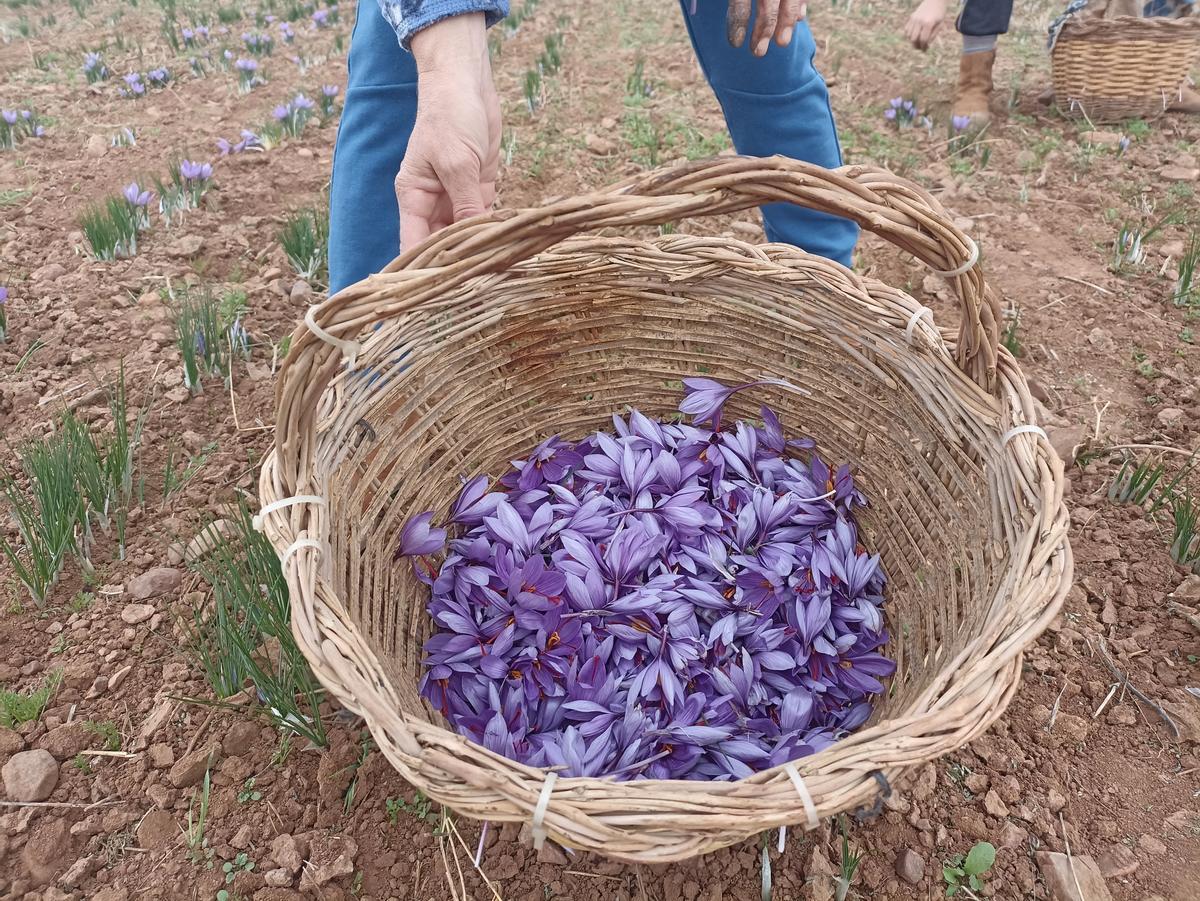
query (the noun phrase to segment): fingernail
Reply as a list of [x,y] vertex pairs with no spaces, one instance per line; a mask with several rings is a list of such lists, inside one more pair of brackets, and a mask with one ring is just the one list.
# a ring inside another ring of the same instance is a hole
[[781,35],[779,41],[780,46],[787,47],[792,39],[794,29],[793,26],[788,26]]
[[754,55],[761,57],[765,55],[769,47],[770,38],[767,36],[761,39],[754,49]]
[[739,47],[743,46],[746,36],[746,30],[744,26],[740,27],[735,27],[731,33],[731,41],[734,46]]

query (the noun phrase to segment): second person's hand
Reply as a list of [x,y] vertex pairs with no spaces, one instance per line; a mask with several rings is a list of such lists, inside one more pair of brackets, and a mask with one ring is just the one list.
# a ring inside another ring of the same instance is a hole
[[501,129],[500,103],[493,84],[483,13],[471,13],[445,19],[415,34],[411,46],[418,68],[418,109],[415,125],[395,185],[400,212],[400,247],[408,249],[442,227],[488,210],[495,200]]
[[[785,47],[790,43],[796,24],[805,18],[807,11],[807,0],[757,0],[757,15],[749,46],[755,56],[764,56],[768,51],[772,37],[778,46]],[[736,47],[744,45],[753,0],[729,0],[727,19],[727,33],[729,42]]]

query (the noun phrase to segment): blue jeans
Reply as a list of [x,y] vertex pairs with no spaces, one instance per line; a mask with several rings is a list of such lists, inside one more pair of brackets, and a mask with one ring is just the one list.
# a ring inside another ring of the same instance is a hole
[[[348,84],[335,150],[331,190],[329,250],[330,294],[380,270],[398,254],[399,222],[393,187],[416,119],[417,75],[413,57],[401,47],[374,0],[360,0],[348,60]],[[732,48],[726,40],[725,4],[705,0],[694,15],[687,13],[691,0],[681,0],[691,40],[702,68],[724,112],[733,143],[739,153],[754,156],[781,154],[832,168],[842,163],[826,85],[811,63],[816,48],[806,23],[798,24],[789,48],[771,47],[763,59],[751,55],[748,38],[743,48]],[[782,203],[763,206],[764,227],[769,241],[790,243],[849,266],[859,228],[848,220]]]

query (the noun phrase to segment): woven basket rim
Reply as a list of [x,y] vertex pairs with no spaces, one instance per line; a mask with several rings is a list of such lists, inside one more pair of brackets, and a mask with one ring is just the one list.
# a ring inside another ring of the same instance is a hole
[[[432,308],[449,291],[539,252],[587,225],[647,224],[705,212],[723,212],[787,198],[844,215],[949,273],[965,311],[958,340],[946,342],[959,369],[977,384],[959,378],[976,409],[988,409],[995,423],[985,428],[998,442],[1011,426],[1036,425],[1026,382],[1012,356],[997,347],[996,301],[983,281],[974,247],[926,192],[881,170],[858,166],[829,171],[791,160],[725,158],[653,172],[586,198],[569,198],[540,209],[497,214],[447,229],[400,257],[383,272],[329,299],[315,315],[322,339],[309,328],[295,334],[277,394],[281,436],[263,468],[259,489],[264,506],[301,493],[322,493],[314,474],[315,412],[348,342],[374,321]],[[550,801],[543,823],[551,838],[625,859],[663,862],[709,851],[766,828],[803,820],[807,810],[785,765],[731,783],[661,780],[633,782],[563,777],[546,793],[546,772],[496,755],[443,727],[401,711],[377,663],[322,570],[321,555],[330,525],[325,509],[298,503],[263,516],[265,530],[277,550],[287,549],[284,570],[294,603],[293,632],[318,675],[337,698],[363,716],[388,758],[406,778],[421,786],[433,772],[471,789],[468,797],[442,783],[428,795],[470,815],[510,821],[529,819],[544,792]],[[886,778],[977,737],[1002,713],[1018,687],[1022,651],[1055,617],[1070,585],[1072,560],[1066,534],[1063,465],[1043,435],[1025,434],[1002,445],[1031,484],[1039,509],[1031,514],[1023,559],[1006,563],[1009,578],[1019,578],[1028,603],[1008,617],[999,618],[948,661],[902,715],[893,715],[847,737],[826,751],[794,762],[824,815],[868,804],[880,794],[876,772]],[[685,786],[691,804],[737,804],[725,830],[690,832],[686,824],[697,814],[673,814],[662,808],[664,787]],[[672,843],[631,839],[624,824],[639,803],[654,799],[654,810],[640,814],[680,838]],[[844,269],[872,297],[894,290]],[[770,277],[772,261],[754,260],[754,277]],[[549,237],[541,233],[548,220],[558,226]]]
[[1055,42],[1055,50],[1061,41],[1082,40],[1110,43],[1133,41],[1149,41],[1168,42],[1184,40],[1200,40],[1200,17],[1175,18],[1122,16],[1108,18],[1094,17],[1073,17],[1064,24]]

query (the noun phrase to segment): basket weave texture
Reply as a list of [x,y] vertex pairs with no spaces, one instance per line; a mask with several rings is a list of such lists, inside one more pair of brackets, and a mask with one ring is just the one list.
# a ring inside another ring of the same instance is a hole
[[1107,19],[1097,17],[1071,21],[1064,25],[1052,52],[1052,77],[1058,108],[1071,118],[1085,118],[1095,123],[1115,122],[1131,118],[1152,118],[1162,115],[1172,100],[1179,97],[1182,85],[1200,56],[1200,17],[1175,19],[1124,16]]
[[[381,751],[409,783],[463,815],[495,821],[537,821],[560,844],[631,861],[666,862],[712,851],[769,828],[815,820],[784,767],[733,782],[554,780],[536,817],[548,772],[502,758],[452,732],[417,695],[422,642],[429,636],[428,591],[393,554],[405,519],[430,508],[442,519],[465,477],[496,473],[552,433],[581,438],[632,405],[651,416],[672,416],[681,395],[679,378],[702,374],[731,384],[776,377],[810,389],[808,395],[772,388],[734,395],[727,416],[754,417],[761,402],[773,406],[789,429],[814,436],[825,459],[850,462],[872,506],[858,516],[864,544],[881,554],[889,579],[889,653],[899,668],[871,723],[828,749],[795,764],[820,818],[874,804],[887,781],[980,735],[1003,711],[1017,689],[1023,651],[1056,615],[1072,578],[1062,463],[1038,429],[1010,430],[1034,423],[1034,405],[1019,367],[998,344],[997,301],[985,286],[972,245],[926,192],[882,170],[855,166],[831,171],[789,159],[728,157],[655,172],[599,193],[473,219],[443,230],[375,275],[327,300],[294,335],[277,392],[276,446],[263,467],[260,490],[263,506],[300,495],[320,496],[266,512],[263,527],[284,560],[296,638],[317,675],[337,700],[365,718]],[[785,200],[848,217],[951,277],[962,307],[958,334],[934,326],[932,314],[904,293],[790,246],[676,235],[644,239],[593,234],[730,212]]]

